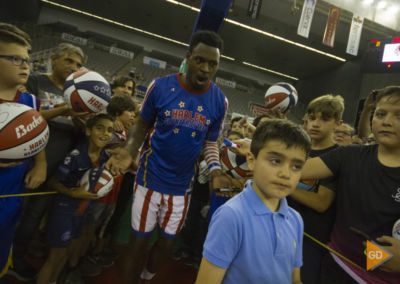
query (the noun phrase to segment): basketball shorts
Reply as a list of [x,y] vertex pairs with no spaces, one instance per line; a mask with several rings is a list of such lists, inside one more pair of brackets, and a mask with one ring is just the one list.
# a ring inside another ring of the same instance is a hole
[[180,232],[186,215],[190,199],[190,195],[178,196],[159,193],[159,192],[146,188],[135,183],[135,191],[132,209],[132,214],[131,223],[134,233],[139,236],[146,236],[150,234],[158,223],[162,232],[166,237],[173,238]]

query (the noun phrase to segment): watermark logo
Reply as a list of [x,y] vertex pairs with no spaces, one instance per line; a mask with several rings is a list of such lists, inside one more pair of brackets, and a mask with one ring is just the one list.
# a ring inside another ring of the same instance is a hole
[[367,260],[367,271],[372,270],[373,270],[381,265],[387,261],[392,257],[392,254],[388,252],[384,249],[372,241],[367,241],[367,248],[366,252]]

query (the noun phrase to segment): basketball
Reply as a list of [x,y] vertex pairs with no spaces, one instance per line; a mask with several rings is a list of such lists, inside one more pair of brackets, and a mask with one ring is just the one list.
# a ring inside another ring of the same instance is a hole
[[228,174],[234,178],[240,178],[238,179],[246,178],[250,172],[250,171],[247,164],[246,158],[247,157],[238,155],[234,152],[228,147],[223,147],[221,150],[221,163],[223,170],[225,170],[227,174]]
[[111,98],[111,90],[109,85],[105,78],[104,78],[97,72],[87,70],[83,70],[71,74],[66,80],[64,84],[64,96],[67,104],[71,106],[74,111],[79,112],[86,112],[97,113],[103,111],[107,106]]
[[298,99],[298,95],[296,90],[290,83],[280,82],[282,83],[277,83],[271,86],[266,92],[265,97],[265,101],[266,107],[273,110],[279,108],[283,114],[288,110],[296,106]]
[[81,186],[87,182],[85,189],[90,192],[95,193],[100,197],[102,197],[106,195],[112,190],[114,181],[112,176],[111,173],[104,169],[104,167],[99,167],[101,168],[94,168],[87,170],[83,176],[80,181]]
[[49,136],[49,128],[45,119],[41,116],[39,112],[25,105],[16,103],[1,103],[0,108],[0,162],[10,162],[22,160],[33,156],[40,152],[47,144]]

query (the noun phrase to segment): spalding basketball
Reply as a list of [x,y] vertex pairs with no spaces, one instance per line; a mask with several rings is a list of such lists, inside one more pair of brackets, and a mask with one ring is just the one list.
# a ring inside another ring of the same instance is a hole
[[248,177],[248,175],[251,171],[249,170],[245,156],[238,155],[234,152],[228,147],[223,147],[220,152],[221,158],[221,163],[222,167],[226,172],[227,173],[234,178],[238,178],[240,179]]
[[296,90],[290,83],[280,82],[282,83],[277,83],[271,86],[267,91],[265,95],[265,101],[266,107],[273,110],[279,108],[280,108],[282,113],[283,113],[297,105],[298,95]]
[[114,181],[112,176],[111,173],[104,169],[104,167],[99,167],[101,168],[92,168],[85,172],[80,181],[81,186],[87,182],[85,189],[90,192],[95,193],[100,197],[102,197],[106,195],[112,190]]
[[95,113],[100,112],[106,108],[111,98],[111,89],[106,79],[96,72],[87,70],[86,70],[73,73],[67,78],[64,84],[64,96],[67,103],[69,105],[77,112],[90,112]]
[[0,108],[0,162],[9,162],[22,160],[33,156],[40,152],[47,144],[49,136],[49,128],[45,119],[41,116],[39,112],[25,105],[16,103],[1,103]]

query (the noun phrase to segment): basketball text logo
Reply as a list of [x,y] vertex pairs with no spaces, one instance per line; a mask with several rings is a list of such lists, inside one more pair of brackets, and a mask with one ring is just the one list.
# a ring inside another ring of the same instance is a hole
[[400,186],[397,190],[397,193],[394,195],[391,196],[395,199],[396,202],[400,202]]
[[367,241],[367,271],[369,270],[373,270],[387,261],[392,257],[392,254],[388,252],[374,242],[370,241]]
[[19,139],[24,136],[38,126],[43,122],[43,117],[39,116],[37,119],[35,116],[32,116],[33,121],[27,125],[26,126],[22,124],[16,127],[15,129],[18,140]]

